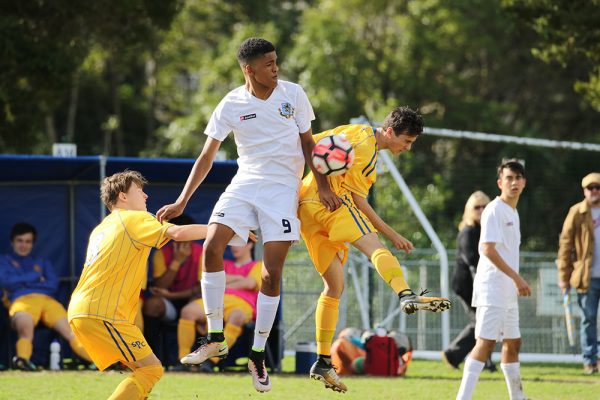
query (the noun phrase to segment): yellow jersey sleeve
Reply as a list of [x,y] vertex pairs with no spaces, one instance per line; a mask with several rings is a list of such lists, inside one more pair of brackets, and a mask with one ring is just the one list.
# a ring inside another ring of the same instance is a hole
[[357,143],[353,143],[355,155],[355,159],[351,167],[345,174],[341,183],[341,187],[352,192],[357,194],[362,197],[367,198],[371,186],[376,182],[376,164],[378,156],[378,151],[375,138],[371,136],[365,138]]
[[255,265],[252,268],[248,275],[248,277],[252,278],[256,281],[257,287],[256,291],[260,290],[261,285],[262,281],[262,276],[261,272],[262,268],[262,261],[257,261]]
[[164,255],[162,250],[158,250],[154,252],[152,259],[152,274],[154,279],[155,279],[161,276],[166,272],[167,268]]
[[149,247],[161,248],[163,246],[170,240],[166,235],[166,230],[173,224],[167,223],[160,223],[153,214],[141,211],[131,211],[129,212],[122,212],[120,215],[128,236],[134,244],[138,244]]

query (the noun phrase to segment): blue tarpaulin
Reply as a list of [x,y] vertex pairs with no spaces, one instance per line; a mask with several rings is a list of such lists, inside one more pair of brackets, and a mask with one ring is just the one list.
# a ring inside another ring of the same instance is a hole
[[[176,201],[194,163],[193,159],[128,158],[91,156],[70,158],[57,158],[49,156],[32,156],[0,155],[0,253],[10,252],[10,229],[16,222],[28,222],[35,226],[38,232],[34,253],[50,260],[61,277],[77,278],[84,262],[88,237],[92,229],[100,222],[103,209],[99,197],[100,178],[127,169],[140,171],[150,182],[145,190],[148,195],[148,211],[155,213],[161,206]],[[233,161],[216,161],[204,182],[191,199],[185,211],[199,223],[206,223],[216,201],[237,170],[237,163]]]

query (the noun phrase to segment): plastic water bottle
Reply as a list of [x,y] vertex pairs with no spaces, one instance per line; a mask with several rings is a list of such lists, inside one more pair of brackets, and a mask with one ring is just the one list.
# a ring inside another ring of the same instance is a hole
[[60,343],[56,340],[54,340],[50,345],[50,370],[60,370]]

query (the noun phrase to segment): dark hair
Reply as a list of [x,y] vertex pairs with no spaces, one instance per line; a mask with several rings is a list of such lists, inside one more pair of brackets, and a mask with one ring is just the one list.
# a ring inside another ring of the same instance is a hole
[[417,136],[423,132],[423,119],[419,113],[405,106],[402,107],[397,107],[392,110],[385,119],[382,127],[385,130],[390,127],[391,127],[396,135],[405,134],[412,136]]
[[101,186],[101,199],[108,209],[112,211],[112,209],[117,202],[118,197],[121,192],[125,193],[129,190],[132,184],[134,183],[143,188],[147,181],[140,172],[136,171],[126,170],[126,171],[114,174],[104,179]]
[[33,234],[33,241],[35,242],[37,236],[37,232],[34,226],[30,224],[26,223],[18,223],[13,226],[11,230],[11,234],[10,238],[11,242],[15,239],[16,236],[19,236],[24,234],[31,233]]
[[181,215],[170,220],[169,219],[169,223],[180,226],[187,225],[195,224],[196,223],[194,219],[190,216],[186,214],[181,214]]
[[237,55],[237,59],[239,64],[243,66],[248,64],[267,53],[272,52],[276,50],[274,45],[270,42],[264,39],[258,38],[247,38],[240,46]]
[[519,174],[523,177],[526,177],[525,173],[524,164],[522,161],[515,158],[509,159],[503,159],[501,163],[497,169],[497,177],[500,178],[504,169],[508,169],[514,172]]

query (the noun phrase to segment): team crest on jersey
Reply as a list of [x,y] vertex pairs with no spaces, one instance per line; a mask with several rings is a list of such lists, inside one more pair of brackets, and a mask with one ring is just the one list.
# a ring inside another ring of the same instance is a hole
[[295,109],[294,108],[291,104],[286,102],[281,104],[281,108],[279,109],[280,115],[288,119],[293,118]]

